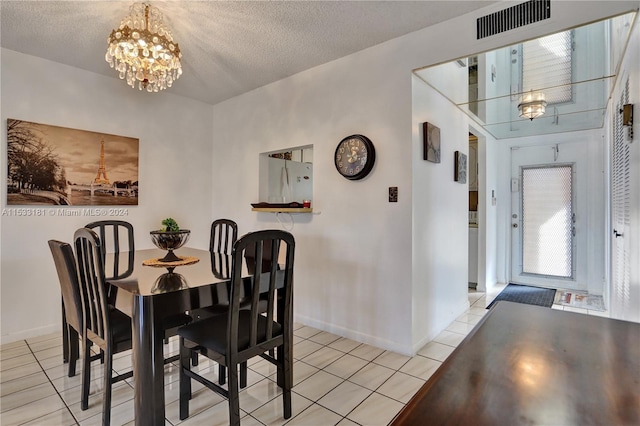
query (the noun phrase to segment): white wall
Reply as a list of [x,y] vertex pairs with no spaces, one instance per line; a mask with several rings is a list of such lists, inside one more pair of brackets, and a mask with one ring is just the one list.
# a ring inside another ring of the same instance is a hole
[[[412,162],[414,183],[413,192],[413,294],[412,303],[414,331],[413,350],[417,351],[469,307],[468,296],[468,183],[462,184],[454,181],[454,152],[459,151],[469,156],[468,134],[469,126],[467,116],[417,76],[412,76],[413,90],[414,153]],[[418,123],[429,121],[440,128],[441,150],[441,163],[432,163],[423,160],[422,128]]]
[[[224,181],[213,176],[213,211],[215,217],[230,217],[238,222],[240,234],[258,228],[281,227],[274,214],[251,212],[249,204],[257,199],[259,153],[304,144],[314,144],[313,215],[304,214],[292,215],[294,223],[292,231],[296,239],[296,259],[295,318],[303,323],[378,346],[409,352],[411,336],[411,207],[410,103],[404,104],[397,92],[398,70],[388,66],[389,57],[400,54],[384,48],[382,52],[369,50],[313,69],[220,104],[214,108],[214,170],[220,170],[230,177]],[[349,181],[338,174],[333,163],[336,146],[346,136],[359,133],[368,136],[375,146],[377,161],[370,175],[361,181]],[[399,186],[399,202],[390,204],[387,200],[389,186]],[[410,96],[410,71],[406,71],[405,93]],[[226,164],[243,164],[238,170],[231,170]],[[404,128],[388,124],[406,121]],[[233,181],[231,189],[225,184]]]
[[468,68],[461,66],[457,61],[453,61],[415,71],[417,75],[432,87],[437,89],[443,95],[452,101],[459,104],[466,103],[469,99],[469,89],[468,85],[469,75]]
[[[258,228],[282,226],[273,214],[251,212],[249,206],[258,196],[258,153],[287,147],[314,144],[314,215],[296,215],[287,223],[296,237],[296,319],[301,322],[381,347],[407,353],[442,329],[445,321],[461,311],[466,304],[467,230],[467,197],[465,185],[451,191],[452,177],[447,175],[456,146],[466,153],[468,123],[457,118],[441,126],[450,142],[430,188],[415,167],[422,155],[418,125],[424,117],[440,117],[440,111],[428,110],[421,117],[412,112],[412,70],[448,61],[595,20],[637,7],[637,2],[554,2],[552,19],[479,41],[475,40],[475,17],[505,7],[501,4],[396,39],[301,73],[219,104],[214,107],[213,216],[234,218],[239,224],[241,233]],[[351,133],[363,133],[371,138],[376,147],[377,163],[369,177],[357,182],[346,181],[336,173],[332,160],[336,144]],[[387,192],[390,185],[399,187],[399,203],[387,203]],[[434,237],[429,245],[422,243],[428,236]],[[442,230],[446,225],[452,230],[445,236]]]
[[[634,135],[633,142],[629,144],[630,154],[630,216],[628,228],[623,231],[625,240],[628,239],[630,272],[628,294],[616,296],[612,287],[611,302],[611,317],[631,321],[640,322],[640,121],[638,117],[640,113],[640,27],[637,17],[616,84],[612,98],[613,106],[618,103],[627,80],[629,81],[629,103],[634,104],[634,122],[633,127]],[[607,228],[609,238],[612,233],[612,227]],[[609,115],[606,119],[609,123],[613,120]],[[617,111],[612,111],[613,115]]]
[[[122,218],[134,224],[137,248],[153,247],[148,232],[161,226],[160,221],[167,216],[175,218],[181,226],[192,230],[190,245],[207,248],[212,194],[210,190],[211,172],[212,106],[168,93],[150,94],[129,88],[123,81],[98,75],[38,58],[3,49],[1,53],[1,80],[2,176],[6,179],[6,119],[13,118],[40,123],[139,138],[139,176],[140,188],[139,205],[126,208],[128,215]],[[3,343],[58,330],[60,326],[60,291],[47,240],[54,239],[70,242],[76,229],[91,221],[110,217],[66,217],[49,215],[44,217],[29,217],[1,216],[1,273],[1,337]],[[6,185],[0,185],[0,197],[3,209],[17,206],[6,206]]]

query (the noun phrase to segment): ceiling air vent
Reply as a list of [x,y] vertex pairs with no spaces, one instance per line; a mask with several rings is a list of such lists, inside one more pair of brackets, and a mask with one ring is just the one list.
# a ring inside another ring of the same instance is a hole
[[550,18],[551,12],[551,0],[531,0],[508,8],[477,19],[477,40],[490,36],[533,23]]

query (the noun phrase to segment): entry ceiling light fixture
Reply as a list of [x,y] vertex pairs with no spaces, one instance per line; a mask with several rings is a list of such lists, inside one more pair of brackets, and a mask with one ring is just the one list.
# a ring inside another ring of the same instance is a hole
[[545,114],[547,102],[546,102],[544,93],[540,92],[535,92],[532,90],[529,92],[524,94],[520,103],[517,107],[519,111],[519,116],[523,118],[527,118],[532,120],[541,116]]
[[129,15],[122,19],[119,27],[113,30],[108,38],[108,49],[105,56],[106,61],[119,72],[120,79],[126,79],[128,85],[134,89],[137,81],[139,90],[145,89],[149,92],[157,92],[171,86],[182,74],[180,49],[178,44],[173,41],[172,33],[163,22],[163,15],[156,7],[143,3],[134,3],[130,8]]

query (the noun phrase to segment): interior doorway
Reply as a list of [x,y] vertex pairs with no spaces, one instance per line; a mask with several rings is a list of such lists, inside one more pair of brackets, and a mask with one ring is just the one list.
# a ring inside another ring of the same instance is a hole
[[468,210],[469,219],[468,223],[469,229],[469,239],[468,244],[469,250],[468,271],[468,281],[470,289],[477,289],[479,280],[479,271],[483,269],[479,267],[479,228],[478,214],[479,196],[478,173],[478,137],[469,131],[468,172],[469,205]]

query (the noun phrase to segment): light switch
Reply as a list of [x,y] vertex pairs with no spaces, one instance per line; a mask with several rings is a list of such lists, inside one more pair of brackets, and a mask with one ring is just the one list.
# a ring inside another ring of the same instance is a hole
[[519,192],[519,182],[518,178],[512,178],[511,181],[511,192],[515,193],[518,192]]

